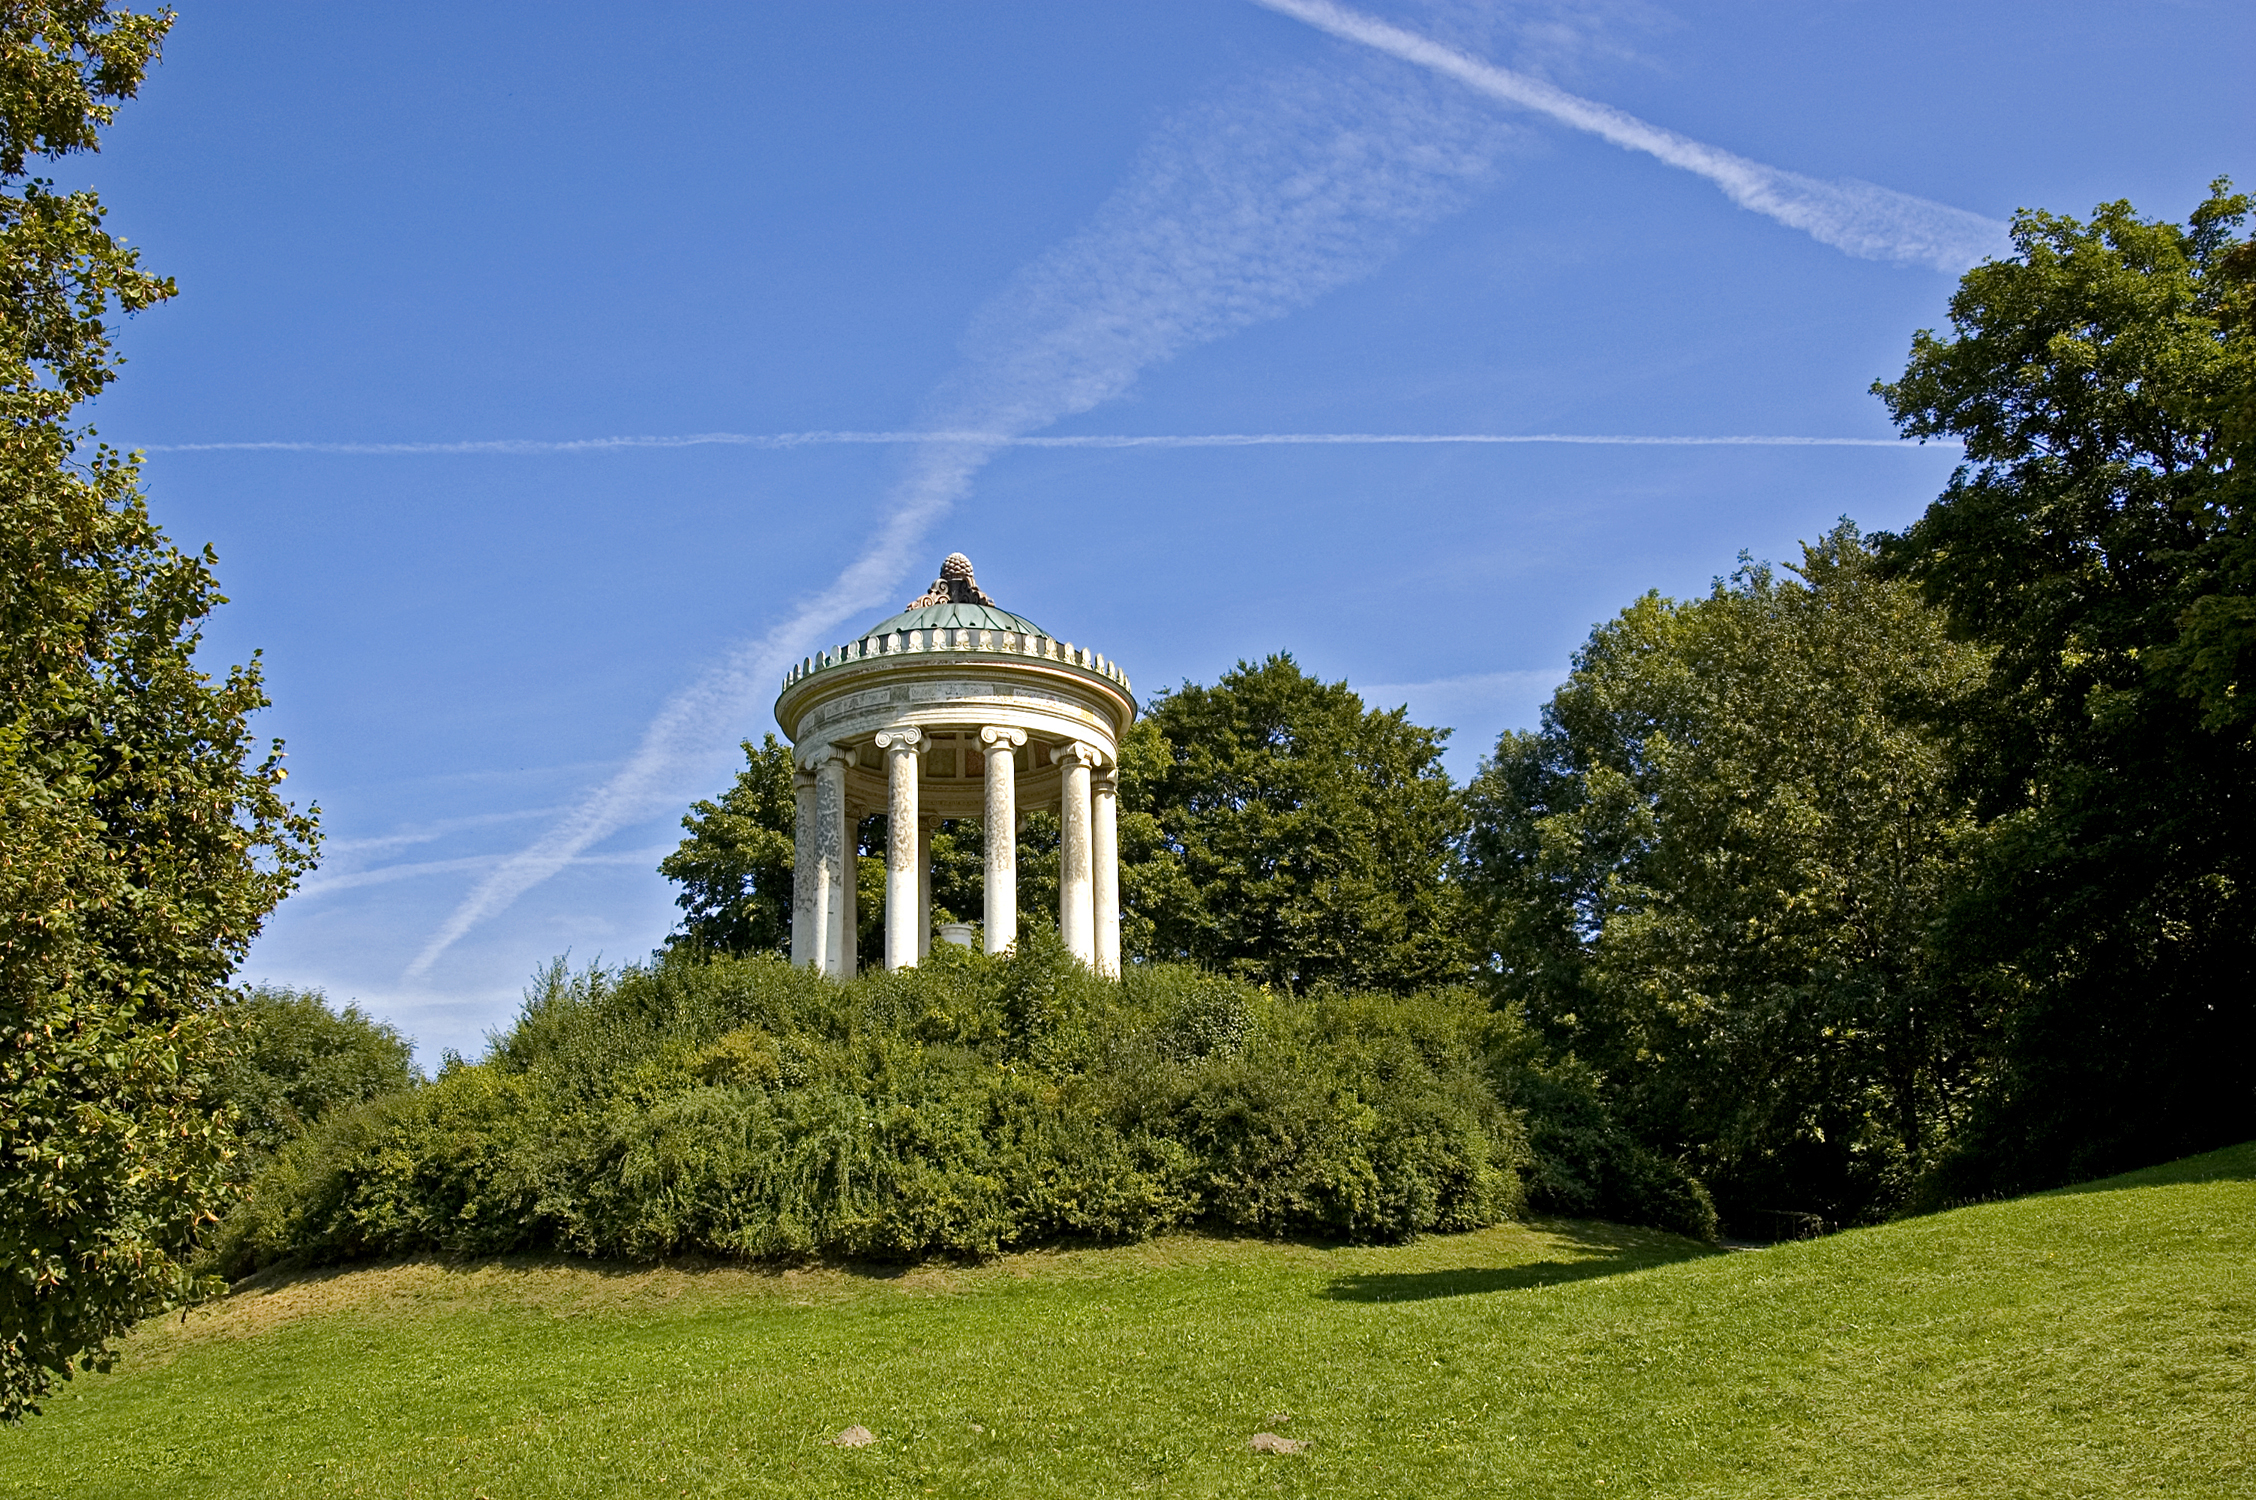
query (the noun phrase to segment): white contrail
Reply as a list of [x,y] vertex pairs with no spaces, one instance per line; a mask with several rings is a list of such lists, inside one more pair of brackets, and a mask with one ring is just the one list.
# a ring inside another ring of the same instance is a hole
[[1258,321],[1280,315],[1371,271],[1413,233],[1464,202],[1510,137],[1507,127],[1439,91],[1317,70],[1296,70],[1180,116],[1161,129],[1085,228],[1023,268],[971,323],[962,364],[929,400],[903,476],[889,491],[865,548],[824,591],[667,703],[621,771],[534,843],[486,874],[406,969],[416,980],[462,935],[631,819],[680,805],[688,788],[717,774],[789,663],[849,618],[896,599],[914,547],[1004,445],[1122,394],[1149,366]]
[[[488,870],[500,865],[507,856],[489,854],[428,861],[404,862],[337,874],[316,873],[301,883],[293,894],[294,899],[303,900],[334,892],[430,876]],[[573,867],[608,866],[651,867],[674,850],[672,844],[648,849],[595,855],[581,854],[567,861]]]
[[419,824],[392,833],[351,839],[324,838],[321,849],[324,871],[331,869],[339,857],[385,852],[432,842],[466,831],[504,823],[550,817],[562,809],[552,807],[539,807],[464,816]]
[[1658,127],[1612,107],[1573,95],[1528,75],[1509,70],[1327,0],[1253,0],[1258,4],[1327,32],[1461,81],[1488,97],[1535,111],[1623,148],[1644,153],[1710,180],[1738,205],[1804,231],[1821,242],[1862,258],[1929,265],[1953,274],[2011,249],[2005,224],[1969,212],[1853,179],[1825,181],[1778,169]]
[[1782,435],[1507,434],[1477,433],[1261,433],[1031,436],[973,432],[885,431],[811,431],[768,434],[716,433],[553,440],[504,439],[439,442],[360,443],[303,441],[254,441],[159,445],[143,448],[149,452],[274,451],[345,455],[544,455],[626,449],[674,449],[713,445],[784,449],[837,445],[901,445],[958,444],[973,448],[1140,449],[1186,449],[1276,446],[1493,445],[1543,444],[1617,446],[1827,446],[1913,448],[1918,444],[1904,439]]

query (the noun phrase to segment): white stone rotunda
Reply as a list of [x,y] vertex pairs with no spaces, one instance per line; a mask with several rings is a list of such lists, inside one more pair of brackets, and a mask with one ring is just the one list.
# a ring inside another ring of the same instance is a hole
[[774,714],[793,747],[797,799],[792,961],[843,979],[855,974],[856,829],[867,812],[887,812],[885,963],[888,968],[911,966],[930,951],[931,923],[931,835],[943,819],[980,819],[985,833],[984,946],[990,954],[1009,948],[1017,937],[1016,844],[1024,810],[1055,807],[1061,826],[1059,929],[1067,948],[1101,974],[1118,974],[1120,960],[1116,798],[1119,738],[1138,713],[1129,682],[1116,666],[1002,609],[977,587],[969,559],[952,553],[929,591],[854,641],[805,660],[786,677]]

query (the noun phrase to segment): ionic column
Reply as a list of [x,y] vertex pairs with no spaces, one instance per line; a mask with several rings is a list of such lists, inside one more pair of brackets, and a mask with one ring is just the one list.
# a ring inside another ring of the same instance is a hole
[[1101,752],[1084,743],[1078,742],[1053,751],[1053,760],[1062,767],[1059,817],[1061,826],[1059,920],[1060,935],[1068,950],[1093,969],[1096,959],[1092,871],[1092,811],[1091,772],[1102,760]]
[[881,730],[873,739],[886,762],[888,832],[886,858],[885,967],[890,970],[915,966],[919,960],[918,920],[920,819],[918,805],[919,756],[925,737],[913,726]]
[[854,843],[851,816],[846,797],[846,774],[853,752],[828,745],[816,751],[816,865],[820,888],[820,964],[823,972],[835,978],[851,977],[854,929],[853,898]]
[[932,901],[932,842],[939,820],[923,816],[918,823],[917,859],[918,893],[917,897],[918,951],[920,961],[929,956],[933,925],[931,913]]
[[1118,977],[1120,970],[1120,909],[1118,875],[1117,769],[1107,767],[1092,774],[1091,854],[1095,968],[1100,975]]
[[842,944],[836,956],[835,974],[843,980],[852,980],[858,974],[859,882],[858,828],[864,811],[859,805],[847,804],[845,818],[842,911]]
[[794,967],[821,966],[823,929],[825,918],[824,883],[819,869],[816,773],[795,766],[793,776],[795,807],[791,962]]
[[1024,730],[991,725],[980,730],[979,738],[984,749],[984,832],[985,836],[984,947],[991,954],[1003,952],[1015,943],[1017,927],[1015,864],[1018,819],[1015,797],[1015,749],[1027,742]]

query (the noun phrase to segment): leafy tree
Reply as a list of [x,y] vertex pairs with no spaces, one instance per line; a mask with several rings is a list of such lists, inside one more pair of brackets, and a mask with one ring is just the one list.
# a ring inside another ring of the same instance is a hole
[[1294,990],[1316,985],[1401,990],[1460,981],[1472,972],[1457,891],[1446,878],[1460,824],[1458,800],[1440,760],[1445,731],[1415,726],[1402,710],[1368,710],[1344,682],[1327,684],[1305,675],[1289,655],[1275,655],[1257,666],[1242,662],[1211,688],[1188,684],[1157,697],[1121,746],[1123,947],[1143,957],[1187,961]]
[[2016,255],[1969,271],[1950,304],[1951,334],[1919,333],[1902,379],[1875,386],[1906,435],[1960,438],[1967,460],[1918,522],[1884,548],[1888,564],[1946,612],[1954,633],[1994,649],[1986,680],[1944,719],[1969,790],[1998,835],[1944,935],[1950,963],[1992,987],[2007,1015],[2002,1066],[1950,1191],[2009,1189],[2093,1174],[2256,1134],[2256,743],[2248,680],[2256,612],[2248,465],[2256,389],[2249,309],[2250,249],[2233,235],[2251,204],[2220,180],[2184,226],[2140,220],[2127,202],[2102,205],[2088,222],[2032,211],[2015,218]]
[[411,1043],[394,1028],[365,1014],[355,1004],[333,1011],[321,992],[261,985],[248,990],[229,1008],[234,1050],[219,1069],[219,1094],[234,1108],[236,1135],[253,1150],[267,1154],[300,1134],[332,1108],[407,1089],[415,1082]]
[[1980,671],[1981,651],[1951,642],[1909,586],[1876,577],[1872,553],[1847,522],[1805,551],[1788,579],[1748,564],[1702,599],[1677,603],[1649,594],[1593,633],[1534,733],[1507,732],[1471,787],[1466,886],[1486,913],[1495,986],[1559,1047],[1598,1069],[1606,1102],[1639,1137],[1706,1176],[1726,1210],[1779,1205],[1853,1218],[1900,1198],[1955,1116],[1981,1058],[1966,1004],[1927,963],[1921,941],[1974,829],[1937,739],[1900,718],[1907,704],[1953,698]]
[[686,912],[679,936],[692,943],[728,953],[790,952],[796,809],[791,751],[771,733],[757,746],[748,740],[741,743],[748,763],[718,802],[698,801],[681,822],[689,836],[658,866],[662,876],[683,886],[676,903]]
[[2205,279],[2214,294],[2220,334],[2216,375],[2178,404],[2194,421],[2215,433],[2215,458],[2209,477],[2214,487],[2203,500],[2209,583],[2178,620],[2180,639],[2156,654],[2184,693],[2200,702],[2204,729],[2256,731],[2256,245],[2244,241],[2211,261]]
[[25,176],[32,159],[94,149],[118,102],[134,96],[172,20],[83,0],[31,1],[0,8],[0,1150],[0,1417],[18,1417],[74,1366],[106,1363],[108,1341],[134,1321],[199,1292],[183,1255],[228,1188],[231,1143],[213,1074],[224,1045],[223,983],[271,910],[312,860],[316,826],[280,799],[280,746],[256,753],[245,720],[266,703],[255,661],[212,681],[193,662],[201,619],[220,601],[211,555],[178,551],[148,517],[134,460],[96,445],[70,414],[116,378],[109,312],[136,312],[174,293],[106,232],[98,199]]

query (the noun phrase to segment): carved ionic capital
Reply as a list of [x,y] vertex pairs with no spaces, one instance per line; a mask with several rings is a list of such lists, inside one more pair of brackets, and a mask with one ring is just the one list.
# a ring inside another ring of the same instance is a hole
[[819,771],[824,765],[835,763],[850,768],[858,763],[858,753],[852,748],[830,743],[818,743],[795,751],[799,768],[810,772]]
[[1097,768],[1092,774],[1091,784],[1093,792],[1100,795],[1117,794],[1119,775],[1117,767],[1111,766]]
[[879,750],[889,754],[916,753],[923,747],[925,737],[921,730],[912,726],[900,726],[879,731],[874,737],[874,743]]
[[1064,765],[1070,763],[1078,763],[1093,769],[1102,767],[1105,763],[1105,756],[1100,749],[1085,742],[1076,741],[1070,744],[1053,749],[1050,756],[1053,764]]
[[1027,733],[1021,729],[1003,726],[987,726],[980,729],[978,737],[982,744],[991,747],[1001,746],[1013,749],[1023,746],[1027,740]]

